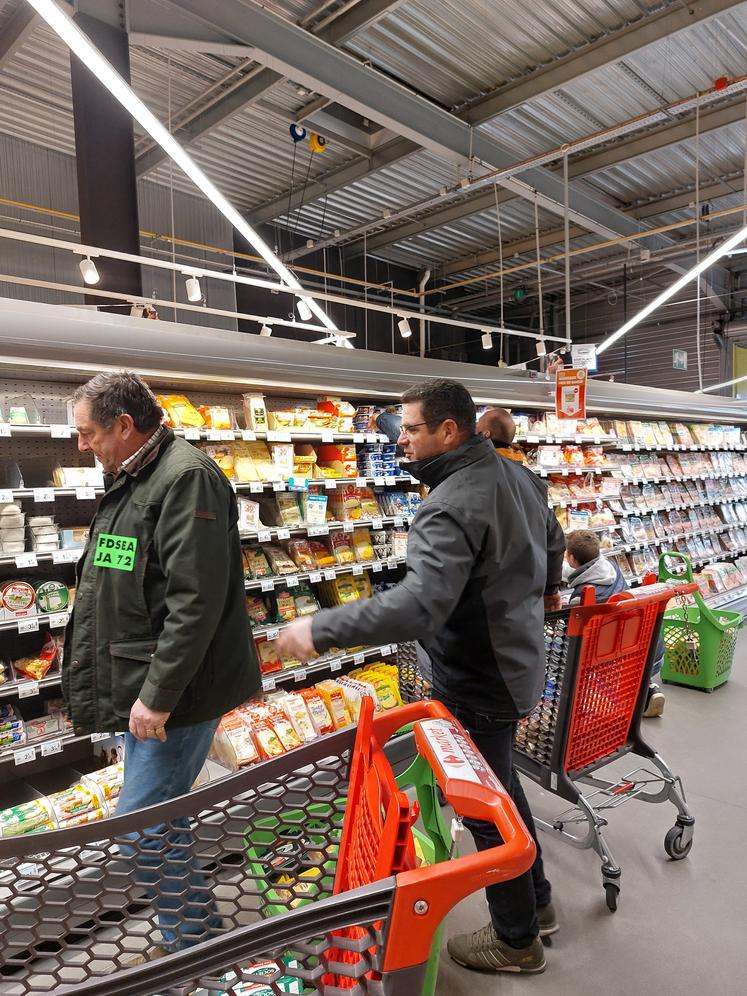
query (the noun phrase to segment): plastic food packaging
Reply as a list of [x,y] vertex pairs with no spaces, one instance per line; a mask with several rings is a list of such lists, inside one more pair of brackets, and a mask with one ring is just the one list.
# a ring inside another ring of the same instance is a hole
[[334,567],[336,563],[335,557],[324,543],[316,540],[309,540],[308,542],[317,567],[324,569]]
[[122,788],[124,775],[124,765],[122,761],[83,776],[81,780],[82,784],[90,788],[107,803],[119,797]]
[[175,395],[156,395],[156,400],[164,411],[167,417],[166,422],[174,428],[191,427],[199,428],[205,425],[205,419],[184,395]]
[[312,722],[316,730],[317,734],[322,735],[329,733],[334,732],[335,727],[327,707],[323,698],[316,688],[303,689],[299,692],[306,704]]
[[243,556],[245,571],[245,576],[253,580],[265,578],[270,576],[272,572],[267,558],[263,550],[258,547],[245,547],[243,551]]
[[288,553],[299,570],[306,571],[314,571],[316,564],[313,553],[308,540],[302,539],[293,539],[288,544]]
[[20,836],[24,834],[38,832],[55,828],[55,824],[50,818],[50,813],[41,799],[38,799],[15,806],[0,811],[0,838]]
[[332,679],[326,679],[315,686],[324,703],[336,729],[341,729],[351,724],[352,719],[346,705],[342,689],[338,683]]
[[264,395],[243,394],[242,397],[246,427],[257,432],[267,432],[268,424]]
[[353,534],[353,544],[355,559],[359,562],[368,562],[374,560],[374,550],[369,529],[362,529],[356,529]]
[[36,587],[36,596],[37,608],[40,613],[56,613],[65,611],[68,607],[70,598],[68,586],[58,581],[44,581]]
[[247,612],[252,626],[259,626],[266,625],[270,620],[268,609],[263,599],[258,596],[254,596],[250,594],[246,598]]
[[205,449],[206,454],[211,457],[229,480],[235,479],[235,467],[233,451],[231,444],[219,446],[207,446]]
[[272,569],[274,573],[282,575],[295,573],[297,568],[293,561],[281,547],[274,544],[269,544],[263,548]]
[[355,557],[351,541],[348,535],[342,532],[335,532],[330,534],[330,545],[336,561],[339,565],[344,565],[355,563]]
[[289,590],[280,589],[275,596],[277,609],[276,614],[277,621],[282,622],[289,622],[296,618],[297,613],[295,601],[294,597]]
[[47,800],[59,825],[76,825],[68,821],[76,821],[85,816],[93,815],[98,818],[97,811],[103,809],[101,797],[98,790],[80,783],[76,783],[68,788],[47,796]]
[[0,601],[6,619],[23,618],[37,613],[35,589],[30,583],[22,580],[14,580],[5,583],[0,591]]
[[233,420],[232,415],[228,408],[223,406],[200,406],[198,410],[203,419],[206,426],[215,429],[229,430],[233,428]]

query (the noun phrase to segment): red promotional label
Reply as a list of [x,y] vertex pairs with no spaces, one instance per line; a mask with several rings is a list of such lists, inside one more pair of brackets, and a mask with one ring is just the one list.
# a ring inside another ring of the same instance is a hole
[[586,401],[587,369],[568,369],[558,370],[556,374],[556,415],[558,419],[586,419]]

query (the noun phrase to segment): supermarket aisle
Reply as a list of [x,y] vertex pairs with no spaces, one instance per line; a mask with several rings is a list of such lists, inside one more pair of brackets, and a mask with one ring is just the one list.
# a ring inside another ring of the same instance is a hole
[[[688,859],[675,863],[666,858],[663,848],[664,834],[674,822],[674,807],[631,802],[611,813],[606,836],[624,873],[619,909],[613,916],[605,909],[598,858],[592,851],[578,851],[542,835],[547,871],[553,883],[561,927],[546,950],[547,970],[541,977],[484,976],[461,969],[442,952],[438,996],[513,996],[517,994],[579,996],[603,991],[613,996],[641,993],[650,996],[734,996],[744,993],[744,926],[747,921],[747,856],[744,845],[747,822],[747,779],[744,759],[747,753],[747,634],[742,635],[737,651],[734,677],[712,695],[666,685],[666,715],[660,720],[646,720],[643,728],[650,742],[684,780],[688,800],[697,822],[693,849]],[[484,898],[471,898],[453,911],[446,923],[446,935],[477,928],[488,921]],[[563,804],[525,781],[533,811],[548,819],[561,812]],[[622,774],[636,767],[636,758],[628,758],[615,767]]]

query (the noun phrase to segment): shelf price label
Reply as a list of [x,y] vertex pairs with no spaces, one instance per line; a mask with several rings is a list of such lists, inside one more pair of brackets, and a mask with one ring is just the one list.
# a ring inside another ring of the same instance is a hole
[[393,520],[393,524],[395,528],[404,528],[404,518],[400,516],[395,516]]
[[342,668],[342,660],[337,659],[330,662],[330,670],[333,672],[339,672]]
[[75,496],[77,500],[94,500],[96,496],[94,487],[77,487],[75,490]]
[[311,526],[307,528],[307,533],[309,537],[313,537],[325,535],[329,535],[329,527],[325,524],[326,525]]
[[279,637],[280,631],[278,627],[274,627],[266,631],[266,638],[270,641],[275,640]]
[[337,577],[335,569],[326,569],[324,572],[324,576],[325,580],[333,581]]
[[273,483],[273,492],[284,492],[286,489],[286,481],[277,481]]
[[354,523],[351,521],[347,521],[343,523],[343,532],[348,533],[352,533],[354,530]]
[[11,426],[6,423],[0,423],[0,438],[9,438],[11,435]]
[[9,504],[13,502],[13,494],[12,490],[8,489],[0,490],[0,504]]
[[399,566],[397,558],[388,558],[387,565],[389,569],[395,569]]
[[321,430],[321,439],[322,443],[334,443],[334,434],[332,430],[326,429]]
[[108,733],[90,733],[90,739],[91,743],[100,742],[109,738],[112,735]]
[[62,740],[58,738],[58,739],[47,741],[41,744],[41,753],[42,757],[50,756],[51,755],[61,753],[63,748]]
[[262,530],[257,533],[258,542],[270,542],[272,538],[271,530]]
[[276,686],[274,677],[268,676],[262,678],[262,687],[264,691],[270,691],[274,690]]
[[38,681],[26,681],[18,684],[17,689],[19,698],[35,697],[39,695],[40,687]]
[[241,433],[241,437],[243,441],[256,441],[256,433],[252,430],[248,429],[244,429]]
[[291,433],[288,431],[268,430],[267,435],[267,442],[291,442]]
[[65,424],[50,424],[50,434],[51,438],[70,439],[72,434],[70,425]]
[[19,749],[14,751],[14,762],[16,766],[34,761],[36,758],[36,747],[34,746]]
[[15,564],[18,569],[31,568],[38,566],[37,556],[33,551],[15,555]]
[[296,574],[291,576],[288,576],[285,580],[288,587],[297,587],[299,584],[299,578]]
[[191,441],[198,441],[201,437],[201,433],[199,428],[191,427],[187,427],[183,429],[185,439]]
[[39,631],[39,620],[35,617],[24,619],[19,619],[17,622],[17,630],[19,634],[34,632]]
[[222,439],[222,431],[218,429],[212,428],[207,428],[207,439],[210,441],[218,441]]
[[353,444],[362,444],[365,442],[365,438],[364,434],[360,433],[353,433]]
[[374,478],[374,485],[382,487],[386,485],[386,478],[382,476],[378,476]]
[[55,492],[53,488],[33,488],[33,499],[35,503],[49,503],[55,501]]
[[359,576],[363,575],[364,570],[363,566],[359,564],[355,564],[352,568],[352,572],[354,576]]
[[383,529],[384,525],[382,518],[373,518],[371,525],[373,530],[379,530]]
[[326,478],[324,484],[326,490],[335,490],[337,487],[337,481],[334,479]]
[[296,683],[299,683],[306,680],[307,674],[307,668],[298,668],[294,673],[294,679]]
[[365,438],[367,443],[378,443],[378,437],[377,433],[366,433]]
[[59,613],[50,614],[48,618],[50,628],[54,629],[57,628],[64,628],[69,621],[69,612],[61,612]]
[[365,663],[365,652],[358,652],[353,655],[353,661],[354,665],[359,666]]
[[274,591],[274,579],[265,579],[261,581],[261,590],[265,592]]
[[251,493],[262,493],[264,490],[264,486],[262,482],[250,482],[249,487]]
[[322,576],[321,572],[311,572],[309,575],[309,582],[313,584],[322,582]]
[[357,477],[356,480],[356,488],[362,488],[367,486],[367,478],[363,477]]
[[285,527],[281,527],[277,529],[277,535],[278,539],[282,540],[286,540],[290,539],[290,530]]
[[384,480],[386,486],[395,486],[397,482],[396,477],[392,476],[385,476]]
[[379,561],[377,561],[372,564],[372,571],[375,573],[381,573],[383,570],[383,564]]

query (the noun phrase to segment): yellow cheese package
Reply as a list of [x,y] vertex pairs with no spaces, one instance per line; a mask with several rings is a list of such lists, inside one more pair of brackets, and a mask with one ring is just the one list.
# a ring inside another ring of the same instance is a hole
[[274,544],[268,544],[263,548],[274,573],[282,575],[295,573],[297,568],[293,561],[288,555],[282,547]]
[[310,742],[317,738],[317,732],[310,716],[307,704],[302,696],[297,693],[289,693],[282,696],[279,700],[279,704],[289,719],[297,733],[305,742]]
[[297,444],[294,446],[293,467],[293,475],[310,479],[316,478],[317,458],[317,453],[313,446],[309,444]]
[[285,753],[285,749],[278,735],[271,724],[267,720],[261,719],[257,719],[252,723],[254,736],[261,755],[263,759],[270,759]]
[[343,565],[351,564],[355,562],[355,557],[352,544],[348,534],[341,532],[334,532],[330,534],[329,540],[332,551],[338,564]]
[[315,686],[324,703],[336,729],[341,729],[351,724],[352,719],[346,705],[343,692],[339,684],[332,679],[326,679]]
[[269,720],[276,734],[280,740],[285,750],[289,751],[302,746],[303,741],[286,715],[279,708],[271,713]]
[[275,497],[278,513],[277,524],[296,528],[302,526],[302,515],[295,494],[286,492],[280,492]]
[[246,449],[244,453],[250,457],[257,475],[257,480],[273,482],[282,480],[279,470],[273,462],[268,446],[262,441],[245,442],[243,445]]
[[224,406],[200,406],[198,410],[202,416],[206,426],[214,429],[229,430],[233,428],[233,420],[232,415],[228,408]]
[[353,546],[355,558],[358,562],[366,562],[374,560],[374,550],[369,530],[365,528],[357,529],[353,532]]
[[219,446],[207,446],[205,449],[206,454],[211,457],[229,480],[235,479],[235,470],[233,450],[230,444]]
[[317,734],[323,735],[334,731],[334,725],[326,704],[323,698],[316,688],[314,687],[307,689],[301,689],[300,694],[306,705],[309,715]]
[[199,428],[205,426],[205,421],[199,410],[194,407],[184,395],[177,395],[156,395],[156,401],[165,412],[167,424],[174,428],[190,427]]
[[351,578],[353,586],[359,599],[371,598],[373,591],[370,579],[366,573],[359,576],[354,576]]

